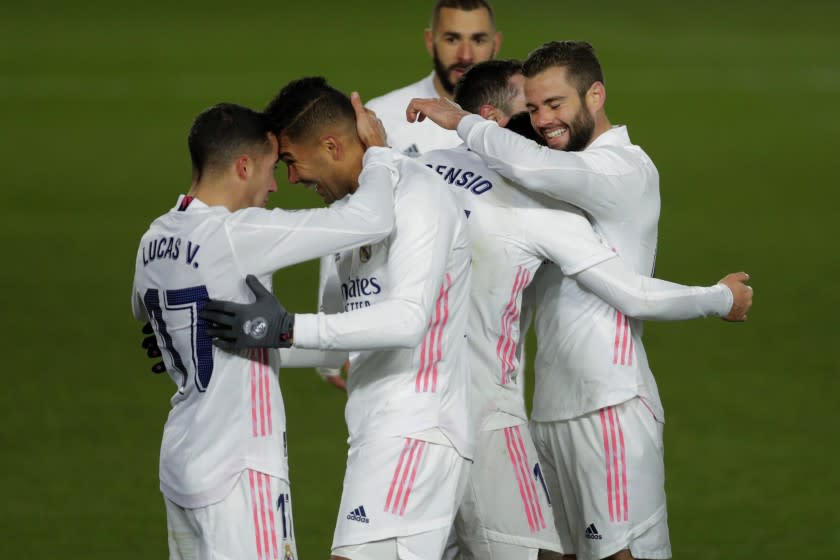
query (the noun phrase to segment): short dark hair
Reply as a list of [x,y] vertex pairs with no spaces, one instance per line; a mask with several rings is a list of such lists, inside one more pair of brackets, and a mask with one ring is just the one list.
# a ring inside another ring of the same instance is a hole
[[316,132],[326,125],[351,123],[355,122],[355,113],[350,100],[347,95],[329,85],[323,76],[300,78],[289,83],[270,101],[265,110],[271,129],[277,135],[284,134],[294,141],[307,137]]
[[490,60],[475,64],[459,79],[455,87],[454,96],[454,101],[465,110],[474,113],[478,113],[481,106],[485,104],[490,104],[508,114],[512,113],[510,103],[517,93],[517,89],[509,84],[510,78],[522,72],[522,63],[517,60],[509,59],[507,60]]
[[592,45],[584,41],[553,41],[544,44],[530,53],[523,65],[523,73],[528,79],[552,67],[566,67],[569,80],[576,88],[580,96],[583,97],[595,81],[605,83],[601,67]]
[[491,23],[495,26],[495,22],[493,9],[489,2],[485,0],[437,0],[433,9],[431,28],[435,29],[438,24],[440,16],[440,11],[444,8],[449,8],[464,11],[471,11],[484,8],[488,11]]
[[541,145],[545,146],[546,142],[544,138],[539,135],[534,129],[532,125],[530,115],[527,111],[523,111],[512,116],[504,127],[520,135]]
[[188,136],[188,146],[192,162],[194,181],[199,181],[206,172],[220,170],[228,165],[245,150],[259,146],[266,150],[271,145],[268,138],[269,126],[264,115],[246,107],[229,103],[220,103],[201,112],[194,120]]

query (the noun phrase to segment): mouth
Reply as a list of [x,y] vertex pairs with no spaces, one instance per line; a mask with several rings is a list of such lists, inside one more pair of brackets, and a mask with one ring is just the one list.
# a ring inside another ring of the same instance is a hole
[[568,134],[568,127],[554,127],[556,128],[542,129],[541,131],[543,135],[546,140],[558,139]]

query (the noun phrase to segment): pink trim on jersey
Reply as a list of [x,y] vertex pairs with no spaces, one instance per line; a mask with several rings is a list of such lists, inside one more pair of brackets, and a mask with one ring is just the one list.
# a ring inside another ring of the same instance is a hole
[[599,412],[602,428],[603,441],[605,457],[605,465],[607,492],[607,499],[610,518],[610,521],[615,521],[615,516],[612,497],[612,479],[610,469],[610,446],[608,440],[608,433],[605,413],[606,409],[602,408]]
[[272,410],[271,403],[270,380],[270,369],[268,357],[268,348],[261,348],[261,361],[262,379],[265,390],[266,397],[265,402],[267,421],[267,434],[271,435],[273,431],[272,424]]
[[[406,443],[400,456],[392,481],[391,487],[387,496],[384,511],[391,509],[392,514],[403,516],[409,495],[413,487],[414,479],[420,460],[425,443],[411,438],[406,438]],[[396,481],[400,478],[399,487],[392,503],[391,500]],[[405,494],[402,507],[398,514],[398,509],[405,490]],[[408,459],[404,462],[403,460],[408,450]],[[409,482],[409,475],[412,471],[413,468],[413,474]],[[418,447],[420,447],[419,453],[417,453]],[[408,480],[408,486],[405,485]]]
[[616,409],[615,414],[616,423],[618,428],[620,448],[622,487],[624,514],[623,517],[624,522],[629,520],[629,503],[627,477],[626,456],[624,437],[619,415]]
[[263,560],[260,534],[260,527],[257,503],[254,478],[255,471],[248,469],[249,478],[251,495],[252,510],[255,532],[255,538],[257,553],[257,560]]
[[[429,326],[421,345],[420,363],[415,381],[415,392],[437,392],[437,385],[438,363],[442,360],[443,354],[442,346],[443,334],[449,315],[449,291],[452,285],[452,278],[450,273],[446,273],[436,301],[434,317],[430,319]],[[437,341],[437,349],[434,348]]]
[[618,365],[619,354],[620,332],[623,314],[619,311],[616,310],[616,330],[614,344],[614,354],[613,363]]
[[256,390],[257,384],[257,364],[255,358],[257,351],[253,349],[249,352],[250,366],[251,396],[252,433],[253,437],[258,437],[257,418],[257,394]]
[[623,334],[622,347],[621,364],[626,366],[627,351],[629,335],[629,320],[625,315],[623,323]]
[[[266,505],[264,501],[264,475],[261,473],[257,473],[257,485],[259,496],[260,512],[260,516],[262,524],[262,535],[266,557],[269,557],[269,540],[267,519],[266,512]],[[268,507],[271,507],[270,503]]]
[[520,313],[519,296],[526,286],[530,283],[531,277],[530,271],[519,265],[511,291],[511,297],[503,311],[501,327],[502,333],[497,344],[497,356],[500,360],[502,372],[501,384],[506,385],[510,380],[509,374],[515,369],[514,363],[516,343],[512,334],[515,321],[519,319]]
[[504,428],[504,433],[509,455],[519,488],[521,498],[531,532],[538,531],[535,519],[535,512],[532,511],[532,506],[527,497],[527,493],[525,489],[525,483],[523,480],[523,474],[517,452],[514,449],[512,432],[511,428]]
[[616,517],[620,522],[621,516],[621,503],[620,498],[621,490],[619,482],[618,453],[614,411],[614,407],[608,407],[607,410],[610,429],[613,466],[614,488],[613,498],[615,502],[616,513]]
[[[613,363],[618,366],[620,357],[620,365],[632,365],[633,359],[633,349],[632,330],[630,326],[629,318],[616,309],[616,330],[614,342],[614,352]],[[620,354],[619,347],[621,348]]]
[[411,440],[407,438],[393,475],[392,480],[386,500],[384,511],[388,511],[393,494],[402,466],[406,454],[409,448],[410,448]]
[[541,529],[545,529],[546,525],[542,510],[539,501],[538,494],[534,479],[531,475],[531,466],[527,454],[521,432],[520,426],[515,426],[514,429],[516,435],[515,444],[518,443],[519,449],[521,451],[522,465],[526,473],[526,479],[528,483],[525,488],[528,490],[529,497],[532,501],[536,515],[539,520]]
[[404,515],[410,494],[413,488],[417,473],[427,441],[420,441],[418,449],[417,458],[412,469],[411,476],[403,501],[399,514],[400,516]]

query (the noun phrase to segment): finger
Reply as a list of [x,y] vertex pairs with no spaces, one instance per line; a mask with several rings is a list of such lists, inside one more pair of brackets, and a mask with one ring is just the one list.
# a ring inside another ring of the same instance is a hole
[[222,350],[231,353],[236,353],[236,348],[234,345],[232,340],[218,339],[213,339],[213,345]]
[[246,276],[246,283],[251,290],[254,294],[257,300],[268,297],[273,297],[273,294],[263,286],[257,278],[254,275],[250,274]]
[[207,300],[204,304],[203,309],[198,313],[200,318],[205,312],[222,313],[229,315],[235,315],[237,304],[221,300]]
[[160,374],[166,371],[164,362],[158,362],[151,367],[151,371],[156,374]]
[[158,347],[157,341],[155,336],[153,335],[143,339],[141,346],[142,348],[147,349],[151,348],[152,347]]
[[217,326],[209,327],[205,330],[206,334],[212,338],[217,338],[227,340],[234,340],[235,336],[232,328],[225,326]]
[[231,313],[205,309],[199,313],[199,317],[206,322],[215,324],[216,325],[225,325],[229,327],[235,322],[234,315]]
[[154,332],[152,326],[150,322],[146,322],[143,326],[142,329],[142,333],[145,334],[151,334]]
[[356,91],[352,91],[350,97],[352,105],[356,114],[357,120],[362,117],[367,113],[361,99],[360,94]]
[[156,346],[154,347],[148,348],[146,353],[148,358],[157,358],[161,356],[162,355],[160,349]]

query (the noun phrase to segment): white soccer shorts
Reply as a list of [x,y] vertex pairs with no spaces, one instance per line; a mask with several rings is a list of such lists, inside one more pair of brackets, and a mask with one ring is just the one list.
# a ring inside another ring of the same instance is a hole
[[223,501],[202,508],[184,509],[165,498],[170,560],[293,560],[298,558],[294,536],[289,485],[287,481],[251,470],[241,472],[239,480],[231,492]]
[[[369,441],[350,447],[340,507],[332,546],[333,554],[341,556],[339,549],[396,538],[402,545],[399,556],[392,558],[441,558],[462,492],[469,464],[453,447],[418,439],[397,437]],[[417,539],[406,539],[416,535]]]
[[549,490],[554,500],[554,516],[564,554],[576,554],[579,560],[597,560],[629,548],[634,558],[659,559],[671,558],[664,484],[663,424],[657,421],[642,399],[635,398],[620,404],[605,408],[571,420],[556,422],[532,422],[531,428]]
[[560,543],[555,527],[550,495],[542,474],[542,468],[527,425],[523,424],[479,432],[474,465],[470,472],[465,493],[456,517],[455,526],[460,552],[459,559],[505,560],[529,560],[536,557],[539,549],[561,551]]

